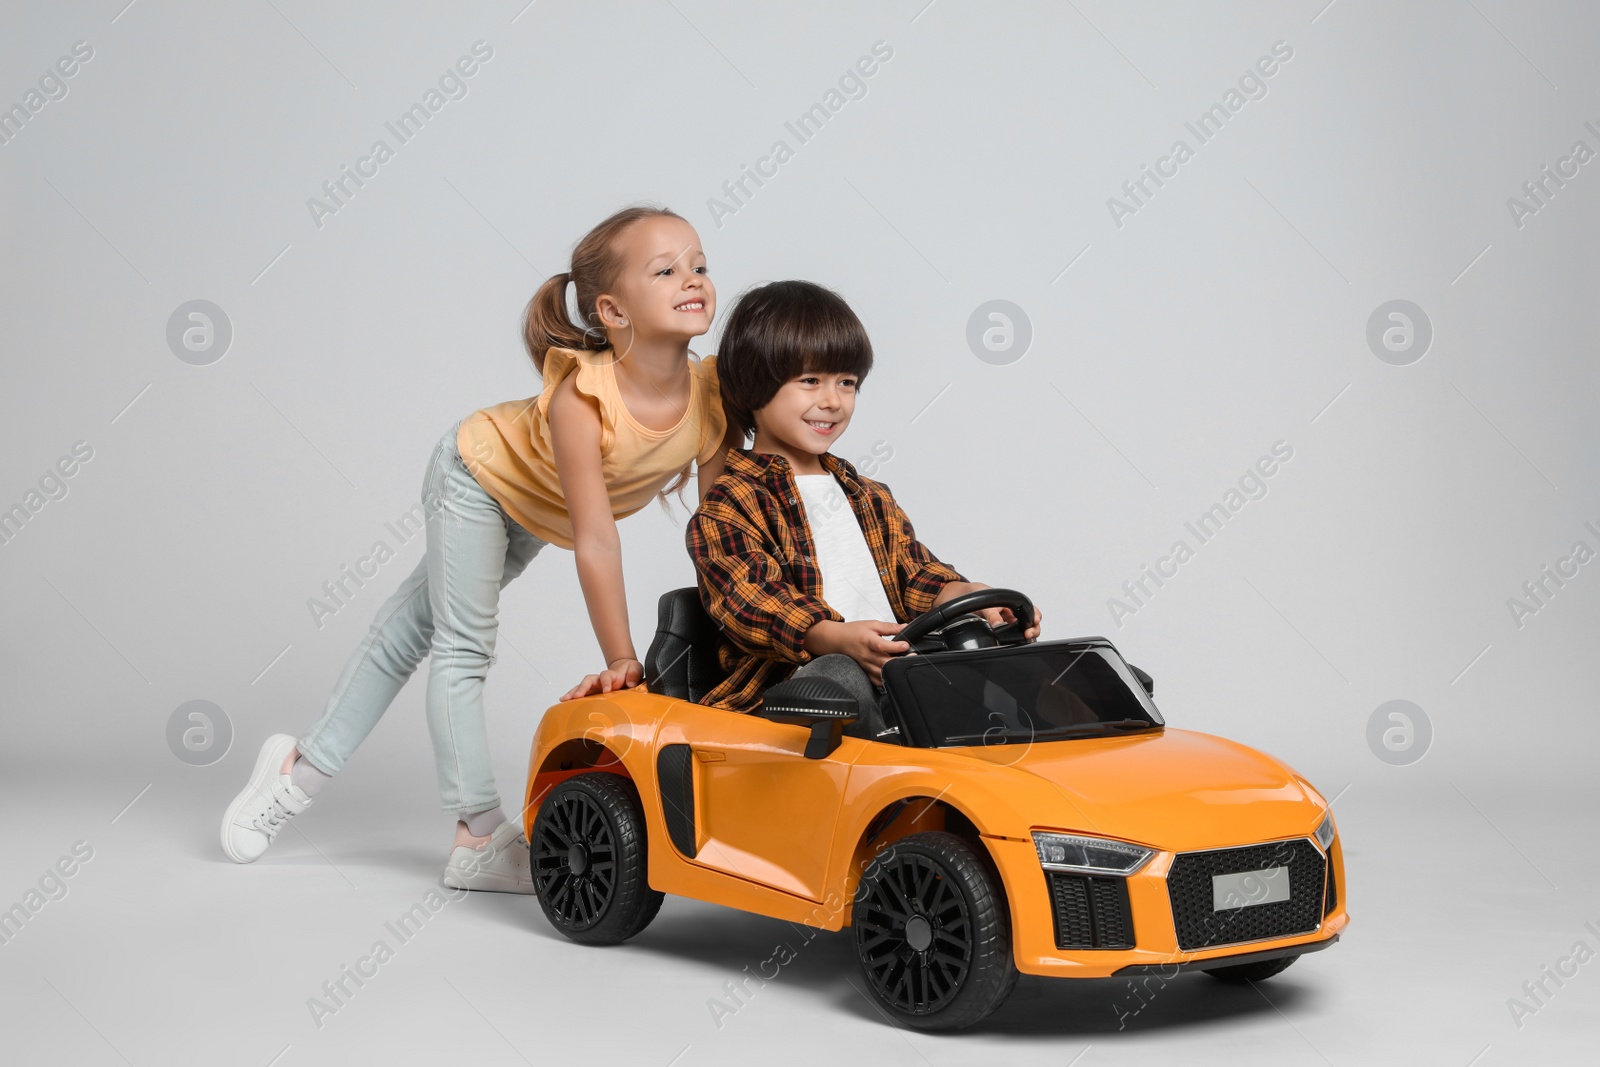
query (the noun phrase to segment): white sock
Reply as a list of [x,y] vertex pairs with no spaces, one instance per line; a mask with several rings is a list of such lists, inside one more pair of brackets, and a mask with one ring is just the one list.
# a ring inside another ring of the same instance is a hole
[[484,837],[490,835],[506,820],[501,807],[497,806],[490,810],[460,817],[462,822],[466,825],[468,832],[475,837]]
[[311,764],[302,755],[297,757],[291,768],[289,777],[292,785],[300,790],[308,796],[314,796],[331,777]]

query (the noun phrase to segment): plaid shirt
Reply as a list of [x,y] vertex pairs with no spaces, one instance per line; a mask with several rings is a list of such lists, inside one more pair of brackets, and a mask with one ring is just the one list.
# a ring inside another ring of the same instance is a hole
[[[720,628],[719,662],[729,676],[702,699],[704,703],[746,712],[759,706],[762,693],[812,657],[803,647],[805,632],[820,620],[844,621],[822,598],[823,584],[809,525],[788,461],[774,454],[729,449],[725,473],[717,480],[690,521],[686,541],[697,571],[701,602]],[[859,476],[851,464],[825,452],[820,458],[825,469],[836,477],[856,515],[897,621],[904,623],[929,609],[946,583],[965,580],[917,540],[910,522],[885,485]]]

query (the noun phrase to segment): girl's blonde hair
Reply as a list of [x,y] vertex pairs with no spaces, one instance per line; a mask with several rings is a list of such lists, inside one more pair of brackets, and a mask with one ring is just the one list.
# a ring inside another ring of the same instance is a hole
[[[569,270],[550,277],[538,288],[526,307],[524,317],[524,339],[532,361],[542,376],[546,351],[552,347],[598,351],[610,346],[597,312],[597,297],[613,286],[624,262],[617,246],[617,238],[634,224],[653,217],[683,218],[666,207],[634,206],[618,211],[595,226],[574,247]],[[577,307],[583,324],[571,321],[566,301],[567,284],[575,285]]]
[[[595,226],[574,246],[569,271],[553,275],[536,290],[524,312],[524,341],[537,371],[543,376],[545,356],[550,347],[595,351],[606,349],[610,344],[597,312],[597,297],[613,286],[624,263],[616,241],[632,225],[653,217],[683,218],[666,207],[643,205],[621,209]],[[685,465],[657,495],[665,508],[668,498],[676,495],[682,504],[682,492],[689,482],[692,465]],[[571,321],[566,302],[566,288],[569,283],[575,286],[577,307],[586,327]]]

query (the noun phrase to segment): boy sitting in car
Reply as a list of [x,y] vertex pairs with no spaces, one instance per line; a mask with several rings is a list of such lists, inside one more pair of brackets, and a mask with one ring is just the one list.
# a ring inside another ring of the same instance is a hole
[[[781,281],[758,287],[741,297],[726,324],[718,357],[720,388],[729,419],[753,439],[753,448],[728,450],[726,468],[691,518],[686,539],[696,568],[701,601],[721,630],[719,660],[728,676],[702,702],[743,712],[760,707],[763,691],[794,674],[819,675],[841,684],[857,700],[862,720],[854,732],[871,737],[885,732],[878,708],[883,663],[910,648],[893,638],[910,619],[957,596],[989,587],[965,580],[917,540],[910,522],[885,485],[867,478],[829,451],[847,428],[856,406],[858,388],[872,366],[872,347],[860,320],[838,294],[807,281]],[[981,612],[993,625],[1013,620],[1009,609],[993,608]],[[1026,636],[1036,637],[1038,616]]]

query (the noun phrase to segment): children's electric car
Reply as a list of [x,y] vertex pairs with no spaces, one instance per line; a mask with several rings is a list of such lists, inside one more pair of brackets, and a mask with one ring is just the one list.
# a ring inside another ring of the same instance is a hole
[[[884,707],[862,710],[841,687],[820,679],[793,678],[767,691],[762,710],[745,715],[695,703],[719,680],[715,628],[689,588],[665,595],[643,687],[556,705],[545,714],[532,748],[525,819],[539,901],[550,922],[573,941],[612,945],[642,931],[670,892],[833,931],[850,926],[866,987],[887,1016],[912,1027],[948,1030],[972,1025],[1002,1004],[1020,973],[1060,977],[1163,976],[1196,969],[1230,981],[1262,980],[1336,941],[1347,923],[1341,846],[1327,800],[1307,781],[1268,755],[1216,736],[1167,728],[1151,697],[1153,683],[1103,638],[1027,642],[1034,608],[1023,594],[993,588],[958,597],[911,622],[900,635],[914,650],[886,664]],[[993,628],[972,611],[993,606],[1010,607],[1018,621]]]

